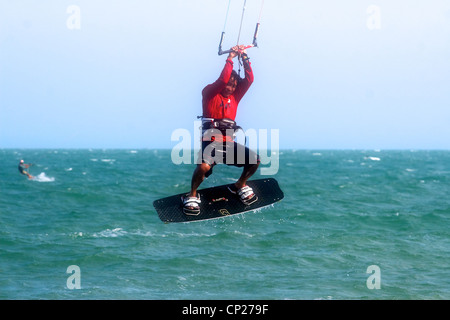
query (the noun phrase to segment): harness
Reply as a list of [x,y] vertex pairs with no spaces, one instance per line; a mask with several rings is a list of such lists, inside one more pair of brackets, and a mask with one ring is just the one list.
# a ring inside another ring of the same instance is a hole
[[234,140],[234,138],[236,134],[236,132],[240,130],[244,131],[241,127],[237,125],[235,121],[232,120],[227,118],[219,119],[209,118],[205,118],[201,116],[196,117],[202,119],[202,134],[204,137],[206,132],[206,135],[210,129],[209,133],[213,133],[214,129],[218,130],[223,134],[221,135],[225,136],[230,133],[230,130],[233,130],[232,136]]

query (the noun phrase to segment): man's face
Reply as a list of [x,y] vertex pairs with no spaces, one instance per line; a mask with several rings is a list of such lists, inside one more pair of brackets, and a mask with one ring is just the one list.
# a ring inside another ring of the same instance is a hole
[[224,89],[223,88],[222,95],[226,98],[233,94],[235,90],[237,85],[237,81],[236,79],[232,77],[229,81]]

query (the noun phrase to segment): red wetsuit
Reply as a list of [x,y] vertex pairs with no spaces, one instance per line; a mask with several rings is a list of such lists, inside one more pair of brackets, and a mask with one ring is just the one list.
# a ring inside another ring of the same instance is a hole
[[[228,58],[219,78],[213,83],[208,85],[203,89],[202,94],[203,98],[202,102],[203,110],[203,118],[223,119],[225,118],[235,120],[238,104],[253,82],[254,78],[250,62],[248,61],[244,64],[245,74],[245,78],[239,82],[233,94],[226,99],[221,93],[229,81],[233,68],[233,61]],[[229,141],[230,136],[225,139]]]

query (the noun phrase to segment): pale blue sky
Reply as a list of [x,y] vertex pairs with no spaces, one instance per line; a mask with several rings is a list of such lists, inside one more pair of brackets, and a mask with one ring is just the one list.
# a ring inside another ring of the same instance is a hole
[[[177,143],[171,140],[171,133],[179,127],[194,131],[193,122],[201,112],[201,89],[217,79],[227,56],[217,56],[217,49],[224,23],[228,0],[166,0],[162,1],[126,0],[70,0],[14,1],[0,0],[0,148],[171,148]],[[450,149],[450,0],[342,0],[297,1],[291,0],[264,0],[258,48],[248,49],[255,75],[255,83],[240,104],[236,120],[244,129],[278,129],[280,148],[315,149]],[[243,0],[231,0],[224,50],[236,43]],[[250,43],[260,10],[261,0],[247,0],[241,43]],[[80,29],[70,29],[71,15],[66,9],[75,4],[80,10]]]

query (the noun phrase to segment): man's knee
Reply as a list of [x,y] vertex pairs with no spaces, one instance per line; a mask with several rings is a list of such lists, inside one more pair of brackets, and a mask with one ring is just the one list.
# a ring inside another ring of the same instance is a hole
[[206,163],[202,163],[197,165],[197,173],[203,176],[212,168],[212,166]]
[[260,164],[259,158],[256,162],[257,163],[249,163],[245,165],[244,164],[244,169],[248,171],[256,171],[258,168]]

